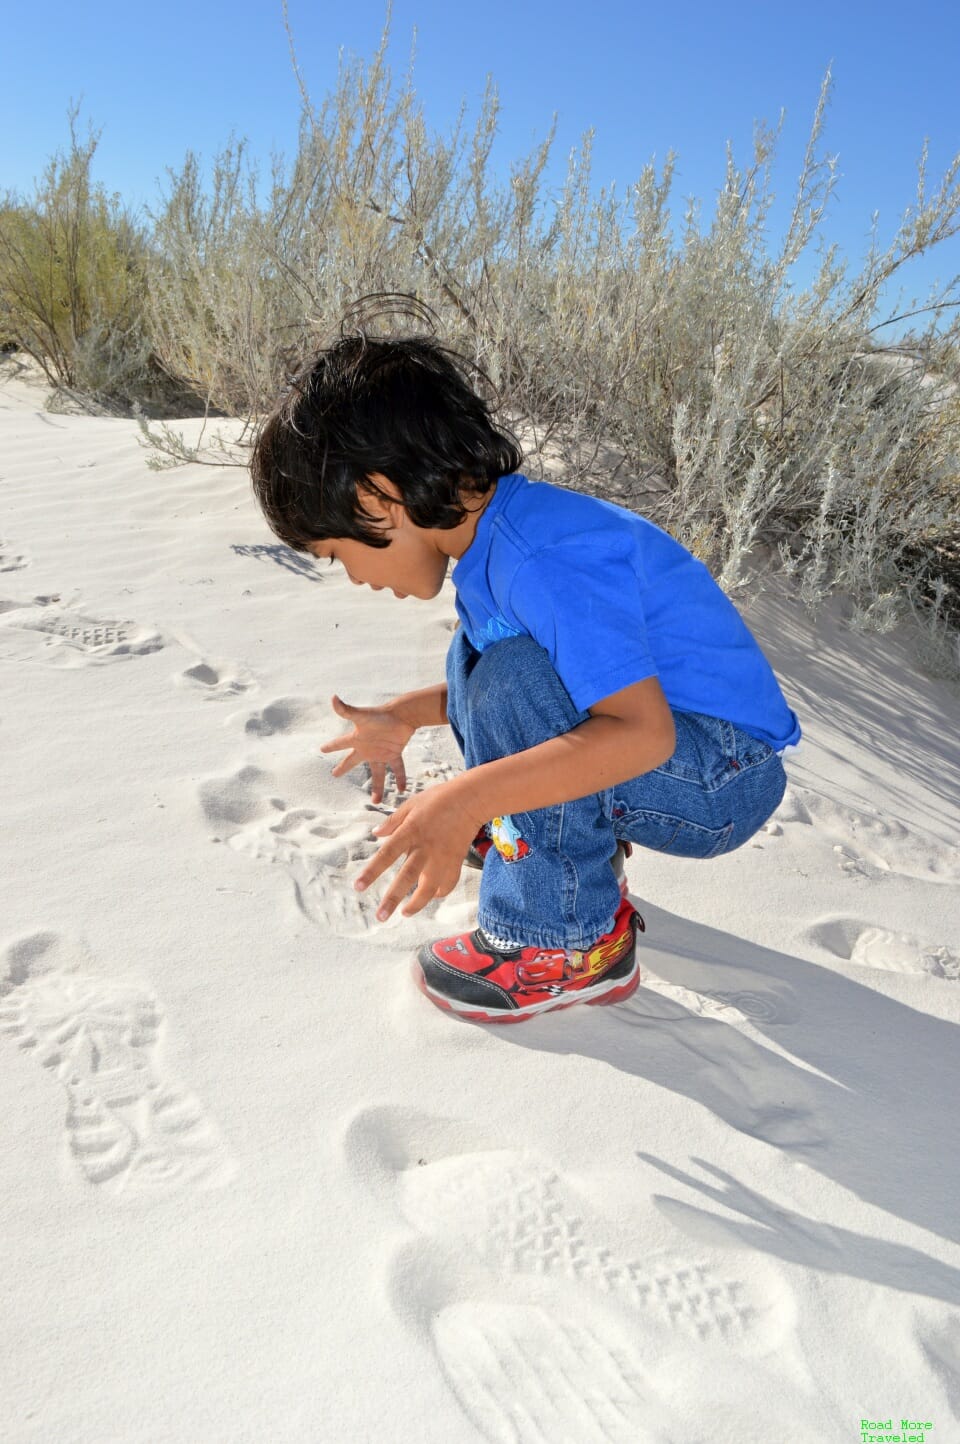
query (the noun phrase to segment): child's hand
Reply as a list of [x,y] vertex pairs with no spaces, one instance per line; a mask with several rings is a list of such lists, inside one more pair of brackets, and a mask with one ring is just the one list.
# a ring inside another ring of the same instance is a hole
[[324,753],[351,749],[346,757],[333,768],[331,776],[340,777],[364,762],[369,763],[372,779],[371,800],[375,803],[382,801],[387,767],[393,772],[398,792],[405,792],[407,781],[402,751],[416,729],[400,719],[387,707],[373,708],[350,706],[334,695],[331,705],[341,717],[353,724],[353,731],[341,735],[322,745],[319,750]]
[[403,916],[411,916],[435,898],[447,896],[456,886],[465,857],[482,821],[465,801],[455,779],[432,787],[402,803],[390,817],[374,830],[374,835],[386,839],[356,880],[355,887],[363,891],[399,858],[405,856],[405,861],[393,877],[377,911],[378,920],[385,921],[408,894],[413,893],[401,910]]

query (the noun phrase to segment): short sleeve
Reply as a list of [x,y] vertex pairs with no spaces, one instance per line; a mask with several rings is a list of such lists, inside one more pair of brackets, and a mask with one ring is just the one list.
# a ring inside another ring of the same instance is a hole
[[658,673],[648,641],[643,604],[643,582],[638,572],[639,562],[630,539],[601,529],[565,538],[533,552],[515,572],[508,607],[524,630],[545,649],[578,710],[583,711],[609,695]]

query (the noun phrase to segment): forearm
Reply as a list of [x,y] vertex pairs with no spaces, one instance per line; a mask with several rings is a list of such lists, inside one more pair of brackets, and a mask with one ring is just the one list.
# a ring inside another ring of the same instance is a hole
[[421,727],[446,725],[448,721],[447,710],[447,683],[440,683],[394,698],[386,707],[401,720],[416,729]]
[[486,819],[563,803],[596,793],[661,766],[673,753],[676,738],[671,729],[627,727],[620,719],[608,716],[594,716],[561,736],[502,759],[471,768],[446,785],[458,787],[479,818]]

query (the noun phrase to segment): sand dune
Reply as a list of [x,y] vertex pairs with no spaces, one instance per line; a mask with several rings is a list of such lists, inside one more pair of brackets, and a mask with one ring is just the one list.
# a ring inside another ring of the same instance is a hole
[[[340,729],[329,696],[368,703],[439,679],[454,613],[449,587],[431,604],[371,594],[273,544],[253,504],[245,472],[196,466],[151,472],[131,421],[47,413],[37,385],[9,375],[0,384],[0,729],[4,809],[0,951],[0,1197],[5,1245],[0,1438],[16,1443],[345,1444],[366,1440],[674,1444],[857,1441],[863,1421],[930,1421],[933,1444],[960,1438],[960,1132],[960,806],[956,694],[916,669],[911,635],[858,637],[828,608],[815,623],[775,584],[748,612],[806,729],[781,810],[751,846],[709,865],[635,853],[626,866],[631,895],[646,919],[640,990],[617,1008],[565,1010],[503,1031],[462,1024],[429,1005],[409,980],[409,954],[421,940],[473,924],[477,877],[415,917],[380,925],[351,885],[382,813],[358,771],[336,780],[317,746]],[[412,786],[433,786],[459,766],[451,736],[425,730],[408,749]]]

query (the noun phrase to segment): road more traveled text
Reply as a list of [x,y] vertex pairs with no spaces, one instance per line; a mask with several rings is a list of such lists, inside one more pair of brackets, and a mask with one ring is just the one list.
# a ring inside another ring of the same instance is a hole
[[895,1427],[893,1419],[885,1421],[871,1421],[861,1418],[860,1427],[863,1444],[923,1444],[927,1437],[927,1433],[933,1429],[933,1423],[929,1421],[903,1419],[899,1420],[899,1432],[892,1432]]

